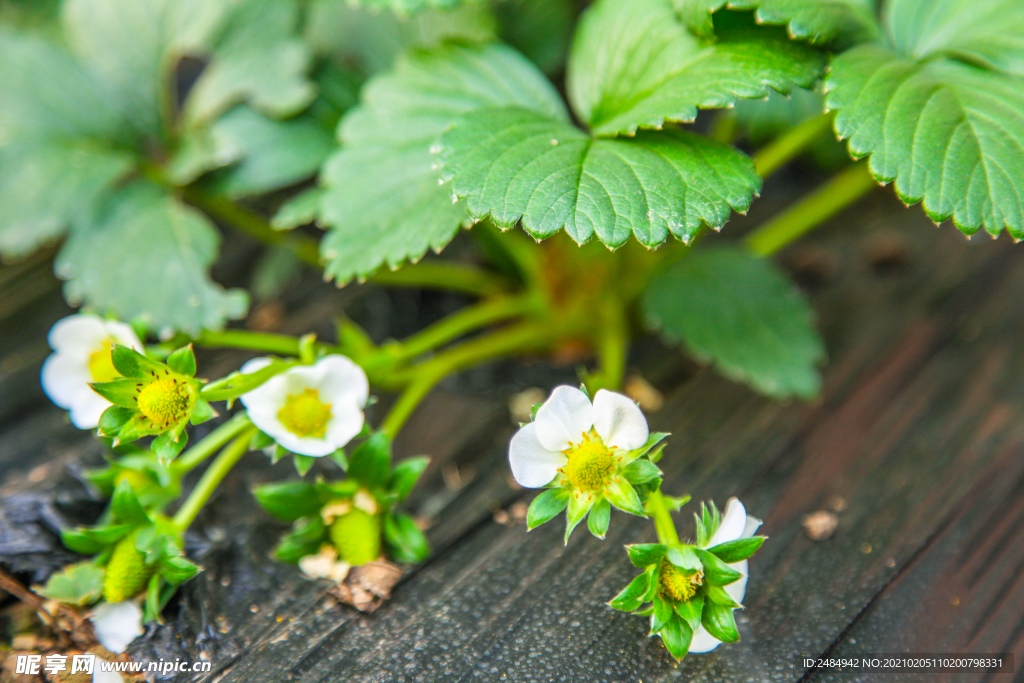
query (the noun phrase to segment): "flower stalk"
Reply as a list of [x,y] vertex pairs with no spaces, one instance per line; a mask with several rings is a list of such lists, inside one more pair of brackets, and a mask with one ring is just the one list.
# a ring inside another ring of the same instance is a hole
[[175,527],[181,534],[190,526],[218,486],[234,466],[250,449],[251,442],[257,431],[255,427],[250,426],[243,429],[220,453],[205,472],[196,486],[174,516],[172,522]]

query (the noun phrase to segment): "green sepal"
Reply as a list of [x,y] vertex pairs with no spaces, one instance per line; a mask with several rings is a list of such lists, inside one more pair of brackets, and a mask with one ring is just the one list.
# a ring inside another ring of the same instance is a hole
[[693,631],[687,622],[675,615],[659,633],[666,648],[672,657],[678,661],[685,657],[689,650],[693,635]]
[[664,495],[663,497],[666,507],[671,511],[678,511],[691,500],[691,495],[677,496],[679,497],[674,496]]
[[614,481],[605,488],[605,494],[609,502],[617,508],[625,512],[642,517],[646,517],[645,511],[637,493],[628,482],[623,479]]
[[409,494],[430,462],[429,458],[425,456],[418,456],[403,460],[394,467],[387,482],[387,489],[396,496],[397,503],[404,500]]
[[672,602],[661,595],[655,595],[653,603],[654,609],[651,627],[651,635],[660,631],[675,617]]
[[347,472],[349,464],[347,456],[344,448],[340,448],[329,454],[328,457],[340,467],[343,471]]
[[185,432],[175,441],[171,432],[167,432],[156,437],[153,441],[151,447],[152,451],[161,462],[167,463],[173,460],[181,453],[188,441],[187,435]]
[[696,531],[696,545],[700,547],[706,547],[709,542],[719,528],[721,521],[720,513],[714,503],[711,502],[707,504],[701,503],[701,511],[699,515],[695,513]]
[[734,609],[743,606],[734,600],[725,589],[720,586],[709,584],[705,586],[705,593],[709,601],[717,605]]
[[650,567],[636,577],[617,595],[607,605],[617,610],[631,612],[639,609],[651,587],[655,567]]
[[135,410],[116,405],[112,405],[103,412],[98,423],[98,431],[101,436],[117,436],[123,426],[130,421],[135,414]]
[[360,487],[358,482],[348,479],[328,482],[318,478],[314,485],[321,503],[326,503],[333,500],[346,499],[353,497]]
[[639,616],[651,616],[654,612],[654,608],[653,603],[646,608],[634,611],[632,615]]
[[271,515],[281,520],[292,522],[304,517],[318,514],[322,505],[315,484],[303,481],[288,481],[286,482],[266,484],[255,488],[253,492],[259,504]]
[[577,492],[573,492],[568,496],[567,515],[567,524],[564,539],[566,546],[572,532],[576,527],[584,518],[592,507],[594,500],[588,496],[580,494]]
[[160,576],[170,584],[176,586],[194,577],[200,570],[199,566],[180,555],[165,557],[160,564]]
[[755,537],[743,538],[723,543],[707,549],[711,553],[727,564],[731,564],[745,560],[752,556],[762,545],[767,537],[763,536],[753,536]]
[[270,446],[275,444],[273,438],[261,431],[257,430],[250,443],[250,450],[262,450]]
[[115,488],[110,505],[111,518],[116,522],[133,526],[140,526],[151,522],[149,517],[139,502],[138,498],[131,485],[128,481],[122,481]]
[[162,565],[168,558],[180,555],[180,540],[172,530],[168,529],[168,524],[155,523],[140,529],[135,539],[135,546],[137,550],[145,555],[145,564],[152,567]]
[[400,514],[387,514],[384,519],[383,536],[390,557],[397,562],[413,564],[424,561],[429,555],[429,545],[426,538],[410,516]]
[[689,573],[695,573],[701,569],[701,562],[693,546],[687,545],[681,545],[679,546],[672,546],[667,549],[666,557],[672,564]]
[[283,537],[273,552],[274,557],[282,562],[296,563],[304,556],[317,553],[322,545],[327,539],[327,530],[319,516],[308,518],[297,523],[290,532]]
[[666,554],[668,547],[661,544],[634,544],[625,546],[629,558],[633,565],[639,568],[647,568],[648,566],[657,565]]
[[390,439],[385,432],[379,431],[369,436],[350,456],[348,475],[368,488],[384,488],[387,484],[390,473],[391,451]]
[[623,469],[622,474],[631,484],[638,485],[646,483],[656,479],[662,476],[661,470],[654,464],[648,460],[644,459],[637,459],[632,462]]
[[527,511],[527,523],[528,531],[552,519],[564,510],[568,506],[569,492],[567,488],[546,489],[532,501]]
[[273,451],[270,456],[272,464],[275,464],[281,460],[289,456],[293,455],[292,453],[279,444],[275,444]]
[[116,433],[116,441],[117,445],[129,443],[146,436],[153,436],[164,432],[165,430],[154,423],[148,418],[136,411],[132,416]]
[[142,383],[134,379],[117,379],[109,382],[89,383],[91,389],[114,405],[134,411],[137,410],[137,397]]
[[644,455],[662,441],[670,435],[670,433],[664,433],[656,432],[650,434],[644,445],[639,448],[622,453],[623,463],[629,463]]
[[610,505],[606,498],[601,497],[592,507],[587,518],[588,528],[593,535],[598,538],[604,541],[610,521]]
[[664,449],[666,444],[660,444],[652,450],[646,454],[646,459],[653,463],[658,463],[662,458]]
[[220,415],[207,401],[202,398],[200,393],[200,397],[197,398],[190,418],[190,424],[194,425],[198,425],[208,421]]
[[724,586],[734,582],[740,578],[742,574],[728,566],[717,557],[709,552],[699,548],[695,548],[694,550],[704,568],[705,582],[712,585]]
[[297,454],[293,454],[293,463],[297,472],[300,476],[304,476],[312,467],[316,460],[314,457]]
[[160,598],[161,596],[161,578],[157,573],[149,578],[143,612],[143,623],[147,623],[161,620],[162,607]]
[[103,590],[104,570],[91,561],[70,564],[51,576],[44,587],[37,592],[46,598],[68,604],[81,606],[95,602],[100,598]]
[[702,612],[702,624],[709,634],[721,641],[727,643],[737,642],[739,638],[732,609],[707,601]]
[[684,602],[677,602],[674,607],[678,616],[688,623],[691,629],[695,632],[701,624],[701,620],[705,599],[703,593],[698,593],[688,601]]
[[178,349],[170,354],[166,359],[166,363],[171,370],[188,377],[194,377],[197,368],[195,356],[193,350],[192,343],[186,346]]
[[152,360],[132,349],[115,343],[112,346],[111,357],[114,368],[124,377],[128,379],[141,378],[149,379],[164,371],[165,365]]
[[98,553],[104,548],[115,544],[131,531],[132,526],[128,524],[114,524],[90,528],[82,527],[75,529],[66,529],[61,531],[62,541],[66,547],[75,552],[85,555],[92,555]]

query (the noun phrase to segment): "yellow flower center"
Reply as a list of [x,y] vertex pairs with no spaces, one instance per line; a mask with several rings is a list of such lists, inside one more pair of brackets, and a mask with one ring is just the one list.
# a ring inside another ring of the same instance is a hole
[[288,396],[283,407],[279,410],[277,417],[286,429],[300,437],[312,437],[321,438],[325,436],[327,424],[332,416],[331,405],[321,402],[317,389],[307,388],[301,393]]
[[107,339],[99,349],[90,354],[88,362],[88,368],[93,382],[98,383],[109,382],[121,377],[120,373],[116,370],[113,364],[109,339]]
[[599,436],[585,433],[580,444],[562,452],[568,456],[568,463],[561,469],[572,488],[582,491],[595,492],[600,490],[611,483],[611,479],[615,471],[615,455],[602,441]]
[[686,572],[665,559],[662,561],[659,573],[659,582],[661,593],[668,596],[677,601],[684,602],[692,598],[703,583],[703,574],[701,570],[691,573]]
[[140,412],[159,426],[168,427],[188,418],[194,401],[191,389],[185,381],[170,377],[165,377],[150,383],[141,390],[137,400]]

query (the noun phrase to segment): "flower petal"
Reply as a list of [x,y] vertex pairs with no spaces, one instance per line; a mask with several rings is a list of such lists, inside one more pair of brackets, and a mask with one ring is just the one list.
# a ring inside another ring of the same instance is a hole
[[365,372],[360,366],[345,356],[336,354],[326,356],[320,359],[313,367],[322,374],[316,385],[321,393],[321,399],[326,403],[333,403],[341,401],[343,396],[353,396],[358,408],[365,407],[369,394],[369,383]]
[[748,514],[746,518],[744,529],[740,538],[749,538],[753,536],[763,523],[761,520]]
[[741,573],[741,577],[735,581],[723,587],[726,592],[732,597],[735,602],[742,604],[745,595],[748,578],[748,560],[744,560],[727,566]]
[[538,438],[543,447],[549,451],[562,451],[569,447],[570,443],[579,443],[582,439],[582,434],[590,430],[593,425],[592,406],[589,398],[579,389],[567,385],[563,385],[555,388],[548,399],[537,412],[535,422]]
[[41,383],[46,394],[56,405],[69,411],[72,423],[79,429],[92,429],[97,426],[100,414],[112,404],[88,387],[92,379],[86,361],[64,350],[50,355],[44,363],[41,374]]
[[593,405],[593,414],[594,428],[607,446],[614,447],[624,450],[631,450],[639,448],[645,444],[649,435],[647,420],[635,402],[623,394],[602,390],[597,391]]
[[345,395],[332,404],[332,415],[327,424],[325,440],[332,448],[331,453],[346,445],[362,431],[365,420],[361,405],[357,404],[355,395]]
[[567,458],[562,453],[545,448],[538,438],[538,427],[536,422],[526,425],[513,436],[509,450],[509,460],[513,476],[520,485],[529,488],[536,488],[545,486],[555,478],[558,469],[567,463]]
[[84,350],[86,357],[104,343],[106,339],[110,336],[104,324],[103,320],[96,316],[84,314],[76,314],[64,318],[55,323],[48,334],[48,344],[56,351],[76,349]]
[[707,547],[711,547],[741,538],[745,529],[747,517],[745,508],[738,498],[734,497],[729,499],[719,527],[710,540]]
[[93,624],[96,637],[101,645],[112,652],[118,654],[123,653],[131,641],[145,632],[142,626],[142,612],[136,603],[129,601],[114,603],[102,603],[88,616]]
[[720,645],[720,641],[709,634],[705,628],[701,625],[695,631],[692,638],[689,649],[689,653],[704,653],[712,651]]

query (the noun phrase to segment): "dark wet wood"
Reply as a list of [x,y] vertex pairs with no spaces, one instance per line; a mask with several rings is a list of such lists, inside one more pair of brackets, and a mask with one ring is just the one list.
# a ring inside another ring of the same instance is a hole
[[[772,537],[752,563],[745,611],[738,614],[742,642],[674,665],[657,640],[647,639],[645,621],[612,611],[604,605],[634,575],[621,545],[654,539],[650,524],[617,513],[603,544],[579,530],[565,549],[559,521],[530,532],[494,521],[494,511],[533,497],[509,481],[504,452],[513,429],[505,402],[511,391],[572,380],[573,370],[501,363],[446,382],[415,415],[396,447],[401,456],[427,452],[436,459],[409,505],[431,521],[435,556],[403,578],[390,602],[370,616],[337,605],[322,585],[265,558],[281,528],[257,509],[247,491],[250,484],[289,475],[285,462],[272,468],[256,459],[232,476],[198,523],[189,548],[207,570],[184,588],[164,627],[133,647],[135,655],[212,659],[215,671],[194,681],[673,681],[790,681],[875,680],[879,677],[807,673],[796,657],[871,652],[1014,652],[1024,668],[1024,317],[1024,253],[1006,240],[965,242],[950,226],[936,230],[922,215],[880,195],[864,202],[781,258],[809,285],[830,354],[823,397],[813,405],[771,403],[651,342],[640,343],[631,362],[666,393],[666,406],[650,417],[652,428],[674,432],[663,461],[668,491],[719,501],[738,494]],[[24,369],[0,375],[0,466],[12,470],[50,458],[78,459],[83,444],[29,382],[46,352],[37,341],[62,308],[52,290],[18,323],[36,331],[37,343],[15,342],[4,319],[3,354],[24,353]],[[297,331],[350,305],[377,306],[358,295],[311,288],[281,325]],[[831,539],[814,543],[801,528],[805,514],[840,507],[838,529]],[[238,357],[215,353],[209,367],[228,367]],[[683,534],[693,533],[689,514],[680,517]],[[918,680],[890,673],[883,680]],[[990,680],[1024,680],[1022,673]],[[926,681],[955,680],[932,673]]]

